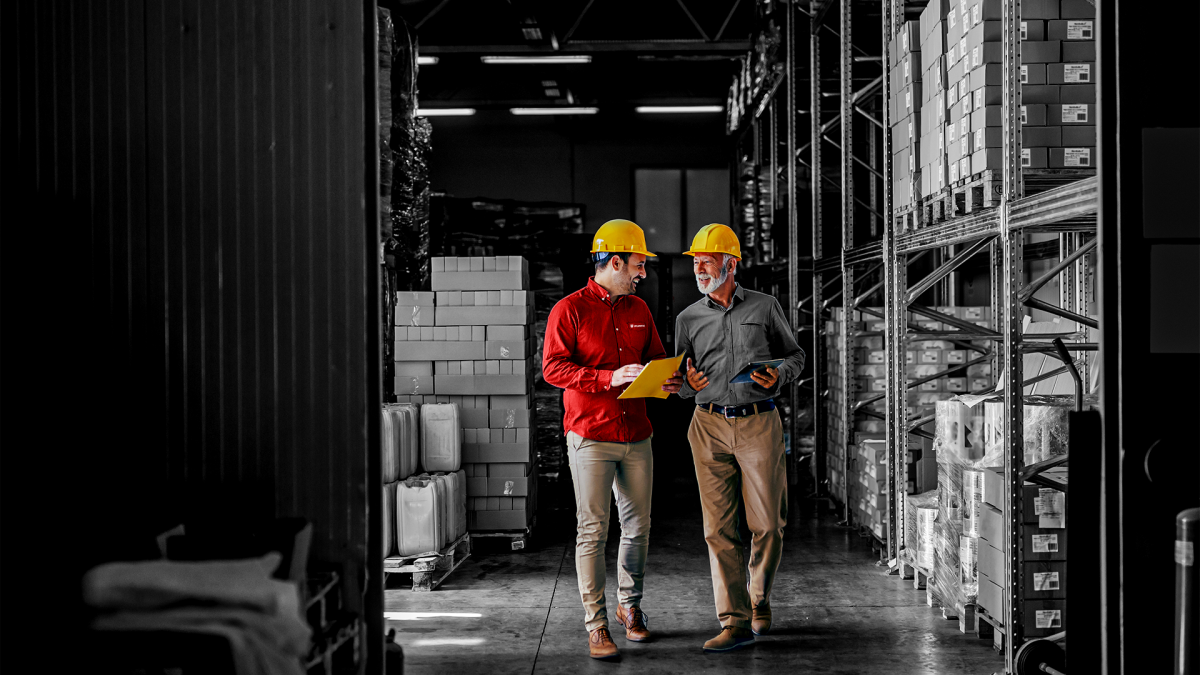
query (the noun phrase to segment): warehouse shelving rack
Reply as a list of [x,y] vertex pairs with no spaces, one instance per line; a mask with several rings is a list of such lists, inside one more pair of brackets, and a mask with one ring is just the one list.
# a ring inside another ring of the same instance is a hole
[[[795,13],[808,18],[810,49],[810,139],[796,153],[796,162],[812,171],[812,295],[799,305],[812,307],[814,332],[811,355],[815,394],[827,391],[823,314],[840,298],[843,307],[840,354],[850,355],[850,313],[883,290],[888,392],[856,403],[851,391],[852,366],[842,356],[840,398],[832,402],[840,422],[837,440],[845,450],[841,476],[848,476],[855,420],[871,402],[886,399],[887,468],[892,502],[881,547],[894,575],[900,573],[904,526],[905,462],[910,435],[930,436],[922,427],[933,418],[909,420],[906,392],[927,380],[948,376],[950,370],[909,383],[906,376],[905,347],[908,337],[954,341],[978,354],[970,362],[990,362],[999,384],[978,394],[1004,393],[1004,475],[1007,481],[1006,576],[1003,624],[1006,671],[1014,672],[1014,658],[1021,643],[1021,483],[1036,478],[1040,467],[1023,466],[1023,387],[1066,371],[1067,366],[1027,380],[1022,371],[1022,354],[1034,351],[1055,353],[1051,343],[1024,340],[1022,304],[1095,329],[1097,322],[1087,316],[1094,276],[1088,255],[1094,252],[1099,183],[1097,177],[1066,171],[1023,171],[1021,165],[1018,0],[1005,0],[1002,7],[1003,137],[999,205],[965,214],[951,213],[943,223],[902,232],[893,216],[890,60],[888,41],[907,13],[904,1],[814,0],[807,4],[793,3]],[[986,328],[914,303],[918,295],[948,278],[970,258],[986,253],[990,260],[992,328]],[[1037,280],[1022,284],[1027,234],[1058,233],[1058,264]],[[827,247],[825,221],[833,224],[822,189],[827,181],[841,189],[840,247]],[[882,29],[877,53],[853,40],[870,7],[880,5]],[[825,463],[831,432],[819,407],[815,413],[816,473],[819,485],[827,479]],[[823,77],[830,37],[836,38],[837,94],[824,90]],[[1055,277],[1061,277],[1059,306],[1034,299],[1031,294]],[[909,267],[927,253],[934,253],[935,271],[910,285]],[[958,330],[926,331],[907,320],[910,312],[953,326]],[[1098,345],[1076,335],[1067,348],[1077,355],[1095,351]],[[855,78],[877,61],[879,78],[855,89]],[[834,95],[840,98],[836,117],[822,117],[821,101]],[[864,237],[863,218],[880,225],[880,238]],[[1035,184],[1047,190],[1027,195],[1024,188]],[[871,274],[881,266],[883,279],[873,285]],[[1083,377],[1087,378],[1086,360],[1075,357]],[[866,190],[854,178],[867,170]],[[835,5],[839,22],[837,30],[830,25]],[[840,127],[840,144],[827,134]],[[847,521],[851,519],[850,504],[841,504]]]

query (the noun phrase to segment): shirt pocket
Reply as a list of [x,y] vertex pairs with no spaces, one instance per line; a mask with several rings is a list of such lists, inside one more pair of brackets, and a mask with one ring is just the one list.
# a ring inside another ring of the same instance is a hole
[[757,361],[766,360],[771,357],[767,331],[767,327],[764,322],[753,320],[744,320],[737,326],[738,350],[737,358],[749,361]]

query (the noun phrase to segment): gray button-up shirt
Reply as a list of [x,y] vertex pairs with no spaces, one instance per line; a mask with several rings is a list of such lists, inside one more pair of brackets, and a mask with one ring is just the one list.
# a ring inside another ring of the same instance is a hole
[[[730,307],[726,309],[706,296],[679,313],[676,330],[677,352],[685,352],[685,359],[682,365],[685,381],[679,395],[685,398],[695,397],[700,406],[711,403],[722,406],[743,405],[771,398],[779,392],[783,385],[797,378],[803,369],[805,356],[784,316],[780,304],[774,297],[744,288],[738,284],[735,289]],[[774,388],[766,389],[756,383],[728,384],[748,363],[768,360],[785,358],[779,369],[779,378]],[[704,372],[708,379],[708,386],[698,393],[686,383],[686,364],[689,357],[695,368]]]

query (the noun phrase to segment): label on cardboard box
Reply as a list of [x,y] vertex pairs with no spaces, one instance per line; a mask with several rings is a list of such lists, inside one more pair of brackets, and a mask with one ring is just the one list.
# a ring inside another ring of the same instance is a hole
[[1055,591],[1060,589],[1060,585],[1059,572],[1033,573],[1034,587],[1034,591]]
[[1028,30],[1028,21],[1020,21],[1020,40],[1027,40]]
[[1070,167],[1088,167],[1093,166],[1091,159],[1091,148],[1064,148],[1064,165]]
[[1088,122],[1088,104],[1062,104],[1061,122],[1066,123],[1076,122],[1079,123],[1084,123]]
[[1090,73],[1091,64],[1087,63],[1070,63],[1063,64],[1064,80],[1065,83],[1091,83]]
[[[1022,84],[1028,83],[1028,65],[1023,64],[1020,68],[1021,68],[1021,76],[1020,80]],[[1023,111],[1025,106],[1022,106]]]
[[1067,40],[1094,40],[1093,21],[1087,20],[1069,20],[1067,23]]
[[[1028,167],[1032,164],[1030,148],[1022,148],[1021,153],[1021,167]],[[1025,107],[1022,105],[1022,121],[1024,121],[1025,113]]]
[[1056,553],[1059,549],[1058,538],[1057,534],[1032,534],[1033,551],[1036,553]]
[[1037,628],[1043,629],[1056,628],[1061,626],[1061,610],[1035,610],[1035,624]]

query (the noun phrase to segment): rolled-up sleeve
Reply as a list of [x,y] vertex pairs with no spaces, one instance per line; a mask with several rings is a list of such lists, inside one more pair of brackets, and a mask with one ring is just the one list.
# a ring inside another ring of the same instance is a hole
[[781,385],[798,379],[804,368],[805,360],[805,354],[796,340],[792,328],[785,317],[778,300],[773,300],[769,317],[770,339],[772,346],[772,354],[777,354],[785,360],[779,367],[779,377]]

